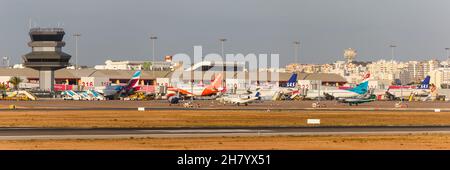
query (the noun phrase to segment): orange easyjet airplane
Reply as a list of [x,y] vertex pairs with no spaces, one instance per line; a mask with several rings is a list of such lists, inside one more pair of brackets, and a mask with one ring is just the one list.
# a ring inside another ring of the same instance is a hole
[[174,96],[178,91],[180,95],[193,96],[211,96],[217,94],[222,86],[222,84],[223,78],[221,74],[218,74],[215,78],[213,82],[205,87],[197,86],[191,87],[191,85],[180,85],[177,87],[170,87],[168,88],[169,94],[168,96]]

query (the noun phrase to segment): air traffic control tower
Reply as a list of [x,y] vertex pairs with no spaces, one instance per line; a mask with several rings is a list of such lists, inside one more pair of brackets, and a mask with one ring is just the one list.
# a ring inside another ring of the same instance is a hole
[[62,52],[62,47],[66,46],[64,41],[62,41],[65,34],[64,30],[61,28],[31,28],[29,34],[32,41],[27,44],[32,48],[32,52],[27,54],[23,56],[23,65],[25,66],[39,71],[39,84],[40,90],[45,91],[54,91],[54,71],[68,66],[71,55]]

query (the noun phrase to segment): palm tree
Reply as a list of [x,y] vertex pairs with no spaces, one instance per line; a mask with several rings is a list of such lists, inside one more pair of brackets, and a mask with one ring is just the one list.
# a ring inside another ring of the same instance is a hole
[[142,67],[144,71],[145,70],[150,70],[150,69],[152,65],[152,63],[150,62],[144,62]]
[[0,95],[2,99],[5,98],[6,94],[7,86],[5,84],[1,83],[0,86]]
[[5,84],[0,84],[0,92],[5,91],[6,91],[7,87]]
[[23,80],[19,77],[14,76],[16,77],[11,77],[9,81],[13,86],[14,84],[14,89],[17,90],[19,89],[19,84],[23,82]]

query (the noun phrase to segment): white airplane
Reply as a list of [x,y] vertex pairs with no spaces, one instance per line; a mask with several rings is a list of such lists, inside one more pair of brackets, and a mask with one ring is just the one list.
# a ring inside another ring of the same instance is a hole
[[312,99],[316,99],[319,97],[323,98],[327,96],[328,95],[338,99],[341,98],[350,98],[355,97],[366,94],[368,91],[368,79],[370,78],[370,74],[366,74],[364,78],[363,82],[356,86],[356,87],[348,89],[338,89],[330,90],[326,89],[314,90],[307,90],[305,98]]
[[367,93],[366,95],[360,97],[350,98],[343,98],[342,100],[338,100],[339,102],[348,104],[350,106],[354,105],[358,106],[359,104],[372,102],[376,100],[376,96],[371,93]]
[[413,94],[417,96],[426,96],[430,95],[431,90],[430,87],[430,76],[427,76],[422,82],[421,84],[414,88],[414,87],[409,86],[409,88],[405,88],[404,86],[400,86],[399,88],[391,88],[390,86],[386,92],[386,93],[391,100],[397,98],[406,98],[410,96]]
[[114,99],[122,97],[126,97],[133,94],[140,89],[139,82],[141,74],[141,71],[136,71],[128,82],[127,84],[112,84],[107,86],[97,87],[95,91],[103,95],[105,98]]
[[247,106],[249,104],[254,102],[258,100],[261,100],[260,93],[261,92],[256,92],[255,96],[251,97],[251,96],[242,97],[238,95],[236,96],[224,96],[220,98],[216,99],[225,104],[227,103],[236,104],[238,106],[243,105]]
[[263,100],[277,100],[279,99],[281,95],[286,95],[290,96],[291,99],[296,98],[294,97],[300,94],[299,88],[298,90],[297,85],[297,73],[293,73],[289,79],[284,86],[280,87],[276,86],[277,87],[269,86],[269,88],[261,88],[258,86],[252,89],[251,87],[248,91],[258,91],[260,94],[260,99]]

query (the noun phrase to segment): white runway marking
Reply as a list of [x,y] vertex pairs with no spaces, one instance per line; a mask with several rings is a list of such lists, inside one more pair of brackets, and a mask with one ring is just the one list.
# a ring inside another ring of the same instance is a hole
[[162,133],[247,133],[256,132],[254,133],[263,132],[272,132],[272,130],[258,130],[240,129],[215,129],[207,130],[203,129],[195,130],[197,129],[194,129],[190,130],[136,130],[140,132],[144,132],[155,133],[155,132]]

